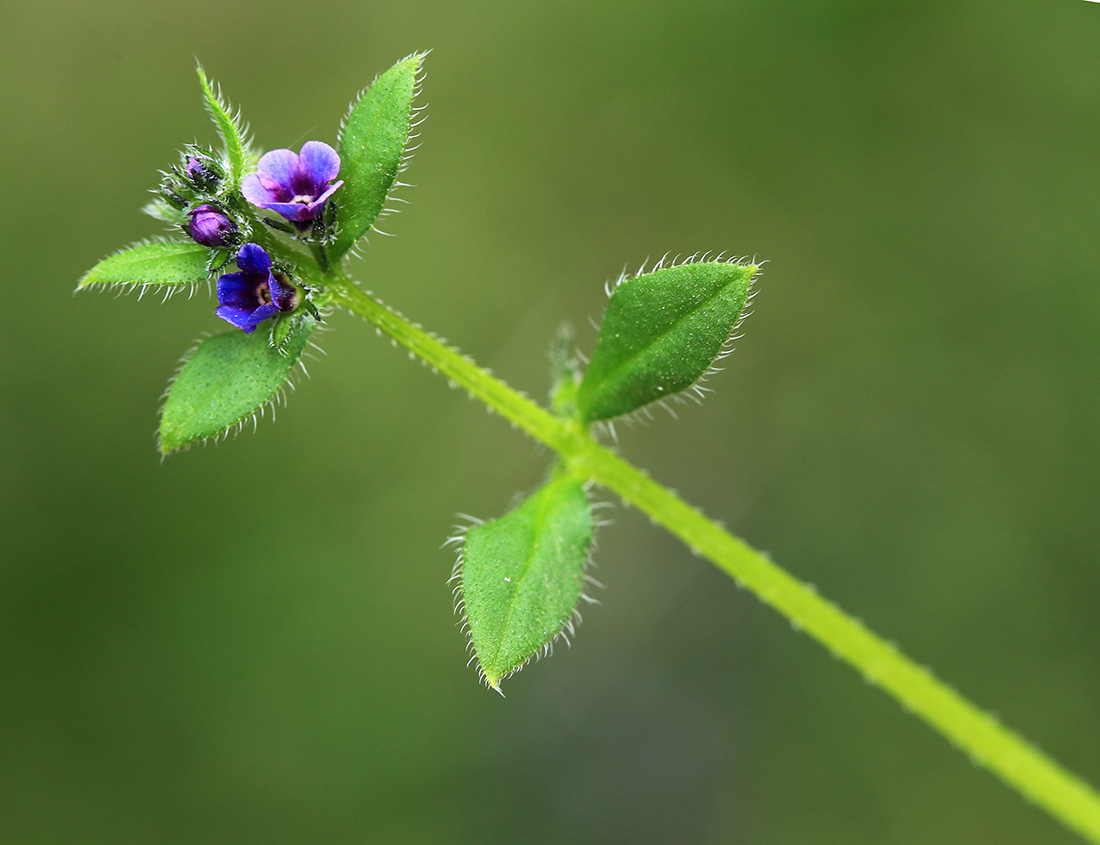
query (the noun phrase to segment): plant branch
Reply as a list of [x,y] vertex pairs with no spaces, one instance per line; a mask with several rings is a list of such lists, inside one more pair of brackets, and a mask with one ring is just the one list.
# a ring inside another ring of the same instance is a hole
[[849,663],[868,681],[882,687],[906,709],[936,729],[972,759],[1087,840],[1100,845],[1100,796],[1088,785],[972,703],[833,604],[639,470],[596,441],[577,421],[556,417],[359,289],[347,277],[328,277],[334,302],[361,316],[459,386],[531,436],[555,450],[573,471],[586,476],[642,511],[826,647],[833,654]]

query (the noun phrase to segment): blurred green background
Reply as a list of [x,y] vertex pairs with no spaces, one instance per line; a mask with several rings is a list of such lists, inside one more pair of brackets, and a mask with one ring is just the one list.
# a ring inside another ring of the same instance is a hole
[[546,396],[549,342],[566,319],[590,349],[607,279],[662,255],[718,249],[768,260],[744,335],[705,405],[620,430],[621,451],[1091,781],[1100,783],[1100,484],[1100,155],[1100,6],[1085,2],[635,2],[202,4],[46,1],[6,4],[0,37],[5,319],[0,341],[0,843],[1069,843],[1077,841],[676,541],[617,503],[599,540],[596,575],[605,585],[572,646],[504,683],[505,699],[479,686],[450,606],[451,551],[440,548],[460,512],[492,518],[540,480],[549,456],[350,317],[339,314],[277,424],[159,462],[153,439],[159,396],[181,353],[202,333],[224,330],[204,292],[187,301],[71,293],[79,276],[105,254],[161,228],[137,211],[182,143],[214,141],[193,71],[196,56],[244,113],[266,149],[334,137],[354,93],[401,56],[428,47],[423,143],[406,174],[405,206],[355,267],[366,287],[532,396]]

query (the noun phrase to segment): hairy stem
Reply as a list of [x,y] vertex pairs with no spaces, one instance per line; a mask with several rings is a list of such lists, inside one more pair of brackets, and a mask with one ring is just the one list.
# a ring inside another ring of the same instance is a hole
[[556,417],[365,293],[344,277],[329,280],[333,301],[362,316],[422,360],[528,434],[555,450],[573,471],[589,477],[653,519],[821,643],[835,655],[852,665],[865,679],[877,685],[1003,781],[1089,841],[1100,844],[1100,797],[1090,786],[984,712],[860,623],[668,490],[600,444],[576,421]]

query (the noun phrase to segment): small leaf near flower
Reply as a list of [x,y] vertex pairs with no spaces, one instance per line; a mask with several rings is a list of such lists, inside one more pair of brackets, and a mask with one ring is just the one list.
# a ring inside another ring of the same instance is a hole
[[159,433],[160,450],[164,455],[194,442],[217,436],[254,415],[274,400],[301,356],[316,321],[308,312],[281,317],[290,322],[290,330],[279,349],[272,347],[268,332],[245,333],[233,331],[211,337],[202,342],[188,358],[170,386],[161,414]]
[[231,107],[207,78],[203,69],[200,65],[196,68],[203,94],[205,105],[223,141],[230,169],[230,190],[239,185],[244,171],[252,155],[244,126],[238,113],[234,113]]
[[198,243],[161,240],[155,240],[130,246],[102,260],[83,276],[76,289],[98,286],[128,285],[137,287],[152,286],[185,286],[205,281],[209,275],[207,268],[209,250]]
[[530,659],[547,650],[555,637],[569,624],[583,592],[584,570],[592,543],[594,523],[582,480],[558,475],[501,519],[471,527],[466,533],[462,551],[460,583],[471,644],[487,684],[497,690],[502,679],[520,669]]
[[319,320],[315,309],[308,307],[293,314],[283,316],[272,321],[269,336],[269,346],[281,352],[286,353],[289,345],[298,335],[299,331],[303,329],[303,321],[309,321],[308,331],[312,331],[312,329]]
[[710,368],[728,342],[744,307],[757,266],[712,261],[684,264],[659,270],[622,281],[610,298],[600,334],[577,394],[578,415],[585,422],[610,419],[636,410],[652,402],[670,397],[694,385]]
[[330,252],[334,260],[346,253],[372,226],[380,214],[402,164],[409,135],[413,101],[417,88],[417,80],[424,54],[418,52],[403,60],[379,76],[352,107],[343,127],[338,148],[345,184],[338,199],[338,234]]

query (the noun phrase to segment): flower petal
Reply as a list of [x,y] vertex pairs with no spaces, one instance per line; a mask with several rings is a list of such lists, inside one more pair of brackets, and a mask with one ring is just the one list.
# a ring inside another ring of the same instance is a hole
[[299,156],[289,149],[277,149],[268,152],[261,157],[257,166],[257,176],[262,186],[272,193],[279,199],[285,200],[291,198],[282,194],[292,185],[299,168]]
[[259,207],[264,207],[266,203],[278,201],[273,193],[263,186],[257,174],[253,173],[244,177],[241,184],[241,189],[242,193],[248,202]]
[[325,203],[342,184],[343,184],[342,180],[337,182],[324,191],[318,198],[304,206],[305,211],[302,220],[311,220],[319,214]]
[[296,287],[292,284],[284,281],[280,274],[273,274],[269,285],[269,289],[273,303],[279,311],[289,311],[293,309],[297,292]]
[[251,243],[245,243],[239,251],[236,260],[238,268],[246,273],[266,276],[272,265],[270,257],[259,245]]
[[235,309],[245,309],[250,312],[259,305],[259,299],[256,292],[258,286],[254,277],[247,273],[239,272],[223,274],[217,281],[217,293],[220,304]]
[[258,324],[271,317],[279,313],[280,309],[273,303],[268,303],[254,310],[248,319],[249,328],[243,329],[247,332],[251,332]]
[[322,141],[308,141],[302,146],[298,159],[298,168],[301,173],[307,175],[312,185],[315,189],[314,194],[319,193],[325,184],[335,179],[339,172],[341,164],[338,154],[332,147]]
[[322,204],[335,193],[336,190],[344,184],[344,180],[339,180],[328,186],[326,190],[318,196],[314,203],[318,205]]
[[275,212],[292,222],[305,222],[310,220],[316,216],[316,211],[310,211],[310,206],[300,203],[286,203],[273,202],[266,203],[261,207]]
[[250,333],[263,321],[279,313],[278,307],[272,303],[253,309],[224,305],[215,308],[215,314],[246,333]]
[[251,322],[253,311],[249,309],[236,307],[228,305],[222,305],[215,309],[215,314],[219,317],[247,333],[251,333],[255,329],[255,324]]

